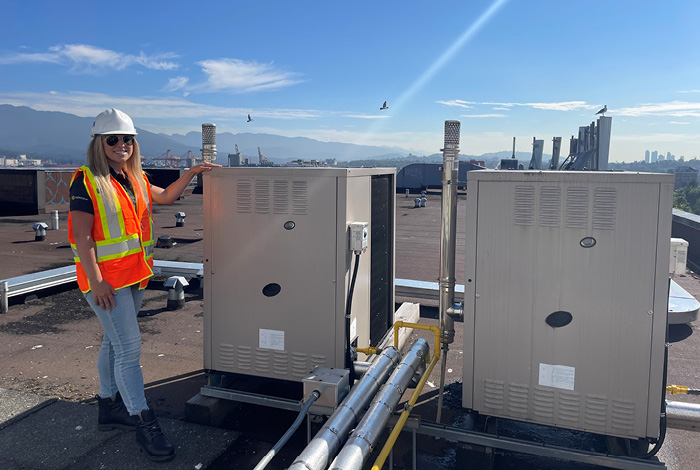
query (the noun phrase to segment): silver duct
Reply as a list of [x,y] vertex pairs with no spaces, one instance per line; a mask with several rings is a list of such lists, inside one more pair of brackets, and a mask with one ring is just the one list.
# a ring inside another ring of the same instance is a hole
[[399,351],[392,346],[383,350],[365,373],[360,381],[356,383],[348,395],[321,429],[296,459],[288,470],[325,470],[331,460],[336,454],[352,429],[361,417],[371,400],[399,362],[401,355]]
[[674,401],[666,401],[666,407],[667,427],[691,431],[700,431],[700,404]]
[[441,217],[440,273],[439,282],[439,313],[441,333],[441,344],[451,344],[454,340],[454,322],[451,316],[447,314],[447,309],[452,307],[454,302],[455,271],[457,195],[459,159],[460,121],[445,121],[443,157],[442,200]]
[[330,470],[360,470],[385,429],[394,409],[399,402],[411,379],[425,369],[424,365],[429,350],[428,343],[423,339],[418,339],[378,393],[364,417],[348,439],[345,445],[331,464]]
[[443,159],[442,199],[441,218],[440,274],[439,281],[439,317],[441,333],[441,344],[443,352],[441,367],[440,384],[436,422],[440,422],[447,358],[447,353],[449,346],[454,340],[454,319],[447,310],[453,311],[455,279],[457,199],[459,159],[460,121],[445,121]]

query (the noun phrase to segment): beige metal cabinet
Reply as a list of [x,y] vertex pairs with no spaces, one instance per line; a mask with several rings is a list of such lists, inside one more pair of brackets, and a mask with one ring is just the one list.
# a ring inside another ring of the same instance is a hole
[[663,366],[669,278],[668,273],[673,181],[672,175],[601,172],[474,171],[468,174],[463,406],[490,415],[629,438],[658,437],[660,412],[663,395]]
[[362,255],[352,303],[352,337],[359,347],[369,346],[373,335],[372,322],[386,329],[392,320],[394,265],[394,169],[275,168],[220,168],[204,175],[204,191],[204,367],[212,370],[299,381],[316,366],[344,367],[345,322],[344,313],[354,260],[349,249],[348,222],[370,222],[370,233],[367,252]]

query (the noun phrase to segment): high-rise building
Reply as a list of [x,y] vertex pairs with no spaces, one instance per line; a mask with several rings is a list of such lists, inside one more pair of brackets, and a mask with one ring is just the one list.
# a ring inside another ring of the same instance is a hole
[[667,152],[666,159],[667,160],[672,160],[672,156],[670,152]]
[[656,150],[651,153],[651,163],[657,162],[658,160],[658,150],[657,152]]
[[647,150],[645,152],[645,163],[650,163],[650,152],[651,151]]
[[684,157],[682,154],[679,158],[679,161],[684,161]]

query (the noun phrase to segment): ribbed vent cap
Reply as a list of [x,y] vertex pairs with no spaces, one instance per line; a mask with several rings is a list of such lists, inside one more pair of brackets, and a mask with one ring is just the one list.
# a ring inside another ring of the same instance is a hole
[[458,146],[460,139],[460,129],[461,125],[460,121],[453,120],[445,121],[444,139],[444,143],[445,147],[450,146]]

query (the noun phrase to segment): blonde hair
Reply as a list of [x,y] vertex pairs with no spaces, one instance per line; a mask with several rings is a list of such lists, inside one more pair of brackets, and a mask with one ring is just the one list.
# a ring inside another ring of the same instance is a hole
[[[87,165],[92,172],[103,200],[112,209],[115,207],[116,193],[111,181],[110,168],[107,157],[104,151],[101,135],[96,135],[87,147]],[[146,183],[143,174],[139,145],[136,140],[134,140],[131,158],[126,161],[125,166],[126,171],[134,189],[136,195],[141,194],[144,200],[148,200],[147,196]]]

